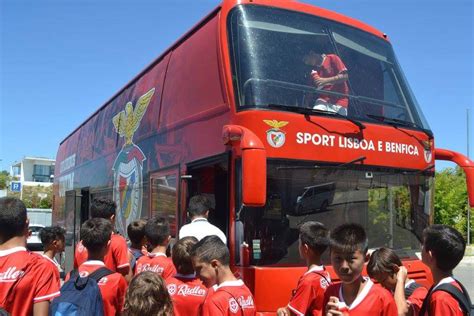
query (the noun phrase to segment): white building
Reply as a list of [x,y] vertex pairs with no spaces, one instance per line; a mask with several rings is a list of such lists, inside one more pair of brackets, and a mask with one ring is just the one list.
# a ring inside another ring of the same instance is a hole
[[37,157],[24,157],[21,161],[14,164],[11,167],[10,173],[12,177],[12,182],[21,182],[21,189],[25,186],[52,186],[54,178],[54,174],[55,160],[53,159]]

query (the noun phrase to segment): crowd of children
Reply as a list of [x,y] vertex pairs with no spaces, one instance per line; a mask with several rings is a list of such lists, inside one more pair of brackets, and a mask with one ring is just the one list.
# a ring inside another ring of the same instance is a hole
[[[182,238],[175,243],[169,257],[170,226],[166,219],[159,216],[133,222],[128,227],[127,231],[130,241],[129,248],[124,238],[114,232],[115,203],[105,199],[94,200],[91,207],[92,218],[83,223],[80,229],[80,242],[75,249],[74,270],[66,275],[64,284],[60,286],[59,265],[55,260],[55,255],[64,251],[65,231],[59,227],[45,228],[40,235],[44,248],[43,256],[28,251],[25,247],[28,234],[28,221],[24,204],[16,198],[0,198],[0,315],[69,315],[86,311],[84,314],[141,316],[148,315],[255,315],[256,307],[250,289],[231,272],[229,249],[219,236],[211,235],[198,239],[191,236]],[[422,241],[422,260],[432,272],[434,284],[429,290],[407,277],[407,270],[393,250],[386,248],[375,249],[369,257],[368,238],[363,227],[357,224],[346,223],[330,231],[322,223],[311,221],[299,226],[299,252],[308,269],[300,278],[287,305],[276,310],[278,316],[295,315],[468,315],[471,307],[468,294],[460,282],[453,278],[452,271],[464,256],[466,244],[461,234],[453,228],[443,225],[431,225],[424,230]],[[321,259],[328,248],[333,269],[340,282],[333,282]],[[365,265],[370,278],[362,276]]]

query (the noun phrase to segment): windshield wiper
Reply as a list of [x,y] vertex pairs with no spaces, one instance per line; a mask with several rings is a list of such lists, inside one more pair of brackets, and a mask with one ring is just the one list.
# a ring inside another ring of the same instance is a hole
[[268,108],[279,109],[283,109],[300,113],[307,115],[314,114],[321,114],[331,116],[333,116],[344,119],[352,123],[357,126],[361,130],[365,129],[366,127],[365,125],[358,121],[344,115],[342,115],[336,112],[331,112],[320,110],[302,107],[290,106],[286,105],[274,104],[268,104],[266,105]]
[[386,123],[393,126],[397,128],[401,125],[403,126],[414,127],[421,130],[423,132],[430,138],[434,138],[432,132],[423,128],[417,124],[412,122],[402,120],[394,118],[391,118],[383,116],[370,114],[366,114],[367,117],[374,119],[378,121]]

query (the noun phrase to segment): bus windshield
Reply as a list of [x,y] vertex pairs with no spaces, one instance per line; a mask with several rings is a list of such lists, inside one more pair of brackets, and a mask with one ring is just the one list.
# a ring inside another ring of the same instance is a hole
[[[368,167],[354,165],[345,167],[324,165],[286,160],[269,160],[267,167],[267,202],[264,208],[237,208],[236,221],[237,240],[244,241],[250,246],[251,265],[296,265],[302,263],[298,250],[298,226],[307,221],[319,221],[331,229],[344,223],[359,223],[366,229],[369,241],[369,248],[388,247],[394,249],[401,258],[415,258],[420,250],[420,242],[423,230],[429,223],[433,189],[433,175],[420,172]],[[328,264],[327,252],[323,259]]]
[[[291,111],[293,107],[332,111],[364,121],[400,125],[427,130],[430,129],[401,71],[390,44],[382,39],[352,27],[306,14],[274,8],[249,5],[243,5],[235,8],[228,17],[229,43],[236,101],[240,109],[282,105],[282,109]],[[339,80],[333,82],[314,82],[317,77],[327,79],[338,75]]]

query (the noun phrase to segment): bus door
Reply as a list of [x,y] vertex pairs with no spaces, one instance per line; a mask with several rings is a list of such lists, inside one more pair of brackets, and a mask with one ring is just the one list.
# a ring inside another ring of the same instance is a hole
[[64,263],[65,271],[70,271],[73,267],[73,262],[75,246],[80,240],[80,234],[79,234],[81,225],[89,218],[89,188],[83,188],[67,191],[66,192],[66,214],[69,214],[66,220],[66,234],[65,261]]
[[189,223],[190,219],[186,216],[189,199],[195,195],[204,195],[211,201],[211,209],[209,213],[209,222],[218,227],[228,236],[229,228],[229,172],[230,156],[226,154],[216,157],[210,158],[196,162],[187,165],[187,173],[184,179],[187,184],[187,188],[186,207],[182,208],[181,218],[185,220],[184,224]]
[[[179,205],[179,190],[178,186],[179,182],[179,166],[169,168],[151,173],[149,181],[150,187],[150,196],[149,215],[150,217],[157,216],[164,216],[168,221],[170,226],[172,239],[177,238],[178,217],[177,217]],[[174,243],[174,239],[170,244],[171,247]]]

